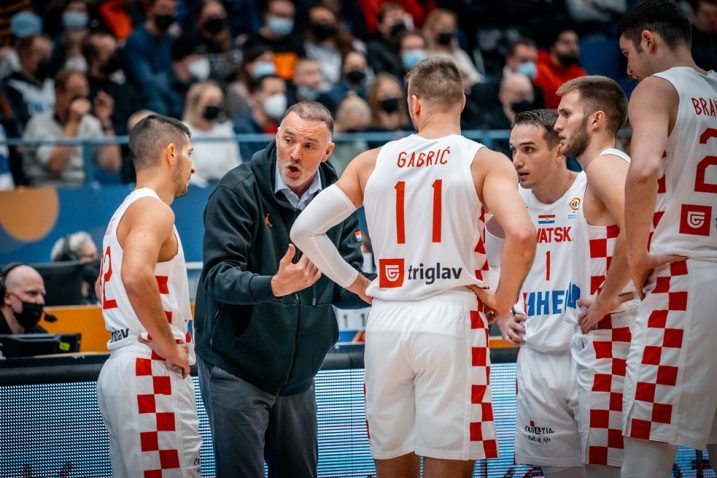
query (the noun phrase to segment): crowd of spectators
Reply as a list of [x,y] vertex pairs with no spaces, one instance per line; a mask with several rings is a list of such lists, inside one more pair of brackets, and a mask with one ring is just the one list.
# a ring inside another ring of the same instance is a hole
[[[503,2],[440,0],[53,0],[7,0],[0,9],[0,189],[20,185],[73,185],[95,179],[133,181],[126,146],[100,145],[89,155],[79,146],[44,144],[18,147],[2,145],[3,137],[42,140],[67,138],[94,139],[126,135],[132,114],[147,110],[184,120],[196,138],[224,138],[243,133],[272,134],[286,109],[297,101],[314,100],[323,104],[333,113],[350,119],[342,131],[359,132],[411,130],[403,82],[403,74],[422,59],[433,54],[452,58],[463,72],[467,103],[462,119],[463,129],[508,129],[515,113],[535,107],[556,107],[555,89],[566,80],[586,74],[607,74],[627,85],[615,35],[615,22],[633,1],[629,0],[514,0],[507,9]],[[264,142],[206,141],[195,142],[196,185],[208,186],[241,161],[248,161]],[[682,1],[693,17],[693,54],[699,66],[709,69],[717,68],[717,0]],[[381,144],[363,141],[345,149],[344,153]],[[86,160],[93,157],[95,178],[85,178]],[[580,54],[583,45],[590,46],[590,53]]]

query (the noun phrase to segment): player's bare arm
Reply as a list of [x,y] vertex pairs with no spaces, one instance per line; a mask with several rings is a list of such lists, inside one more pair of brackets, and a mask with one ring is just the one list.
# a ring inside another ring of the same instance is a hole
[[644,297],[644,287],[652,271],[661,265],[683,259],[679,256],[657,256],[648,254],[647,247],[648,239],[656,204],[657,182],[662,157],[673,125],[679,99],[676,90],[666,81],[656,77],[648,77],[641,81],[633,93],[629,105],[628,114],[633,130],[631,145],[631,163],[626,180],[625,193],[626,253],[632,279],[640,296]]
[[373,169],[379,149],[375,149],[363,153],[354,158],[336,183],[323,191],[314,199],[299,217],[292,228],[291,239],[316,265],[320,271],[339,285],[357,295],[365,302],[371,303],[371,297],[365,293],[371,281],[347,263],[340,254],[336,247],[325,234],[327,230],[344,220],[357,208],[363,206],[363,193],[366,182]]
[[131,305],[138,318],[151,337],[151,345],[155,352],[180,369],[184,378],[188,375],[190,370],[187,350],[183,344],[177,344],[165,316],[154,271],[157,263],[169,260],[177,254],[178,242],[173,232],[174,214],[169,206],[152,198],[144,198],[138,200],[129,207],[118,226],[117,235],[124,252],[121,278]]
[[[578,304],[588,306],[586,313],[578,320],[584,334],[593,327],[608,313],[618,307],[620,303],[632,298],[632,293],[625,296],[620,295],[630,279],[630,274],[625,253],[625,199],[624,186],[629,166],[622,158],[612,155],[603,155],[590,162],[586,170],[589,192],[592,197],[604,207],[602,217],[596,222],[592,222],[588,217],[590,224],[601,225],[615,224],[620,228],[620,232],[616,240],[610,267],[601,290],[592,300],[580,300]],[[584,211],[588,214],[587,204]]]
[[517,174],[507,157],[483,147],[476,155],[472,165],[472,172],[478,196],[487,210],[491,212],[504,233],[505,237],[504,249],[501,258],[501,276],[495,293],[488,291],[476,291],[482,303],[494,310],[498,318],[509,313],[512,307],[517,301],[520,288],[532,265],[536,244],[536,232],[528,214],[524,203],[518,192],[518,183]]

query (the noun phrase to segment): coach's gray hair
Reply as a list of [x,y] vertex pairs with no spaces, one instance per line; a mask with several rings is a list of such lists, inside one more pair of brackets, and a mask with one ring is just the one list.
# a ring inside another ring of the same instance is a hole
[[302,119],[320,121],[326,124],[330,137],[333,133],[334,129],[334,120],[328,109],[320,103],[313,101],[303,101],[292,105],[285,113],[282,118],[282,122],[292,112],[298,115]]

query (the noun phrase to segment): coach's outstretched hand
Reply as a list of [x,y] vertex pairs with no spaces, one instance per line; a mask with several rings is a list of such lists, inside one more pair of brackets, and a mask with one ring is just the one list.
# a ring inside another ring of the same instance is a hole
[[280,261],[278,273],[271,278],[271,286],[274,296],[281,297],[304,289],[314,284],[321,277],[321,273],[315,265],[304,255],[295,263],[292,262],[296,254],[296,248],[293,244],[289,244],[286,254]]

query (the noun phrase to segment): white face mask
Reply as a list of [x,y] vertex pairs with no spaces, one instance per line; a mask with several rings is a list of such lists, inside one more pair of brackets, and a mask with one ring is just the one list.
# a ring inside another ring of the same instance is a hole
[[188,65],[188,70],[191,76],[195,79],[201,81],[207,80],[209,78],[211,69],[210,64],[208,58],[200,58],[193,61]]
[[286,95],[281,93],[277,93],[266,98],[263,104],[264,111],[268,116],[277,121],[281,119],[287,108],[287,100]]

